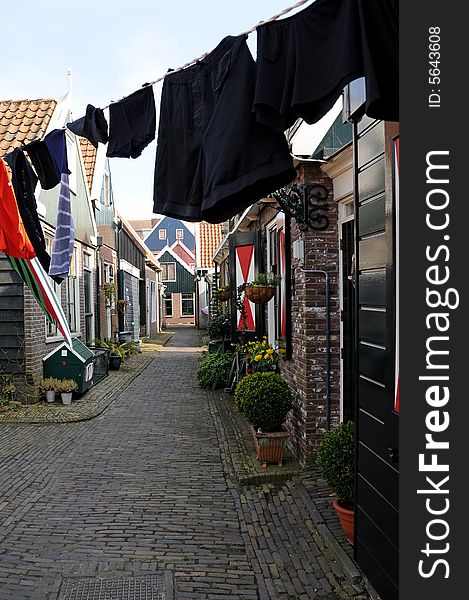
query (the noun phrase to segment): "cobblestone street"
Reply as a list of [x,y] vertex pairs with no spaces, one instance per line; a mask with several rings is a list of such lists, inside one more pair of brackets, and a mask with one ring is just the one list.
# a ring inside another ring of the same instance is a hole
[[[0,600],[23,600],[146,598],[176,599],[197,598],[217,599],[228,598],[251,599],[366,598],[361,586],[352,584],[327,548],[308,516],[303,497],[292,481],[236,488],[230,478],[212,404],[205,392],[196,386],[194,373],[200,349],[197,330],[180,328],[165,347],[102,414],[87,422],[47,424],[0,423]],[[90,583],[112,579],[117,583],[125,579],[136,594],[118,596],[97,592]],[[165,592],[158,596],[141,592],[152,575],[160,577]]]

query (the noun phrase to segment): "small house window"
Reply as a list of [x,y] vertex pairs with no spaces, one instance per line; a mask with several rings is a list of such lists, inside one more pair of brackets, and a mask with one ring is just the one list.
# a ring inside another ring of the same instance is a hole
[[114,283],[114,268],[113,264],[108,263],[104,263],[104,282],[107,283]]
[[[58,335],[58,328],[56,323],[50,321],[46,318],[46,338],[55,337]],[[52,284],[53,290],[56,296],[61,303],[61,289],[59,284],[53,282]],[[46,236],[45,239],[46,245],[46,249],[49,254],[52,254],[53,242],[52,238]]]
[[73,252],[69,276],[66,280],[66,296],[67,316],[71,332],[79,332],[80,330],[79,295],[79,281],[77,275],[78,270],[77,263],[77,251],[75,247]]
[[194,298],[192,293],[181,293],[181,316],[194,316]]
[[165,293],[165,316],[168,317],[172,317],[173,313],[173,308],[172,293]]
[[166,229],[160,229],[159,232],[159,239],[162,240],[166,240],[167,238],[167,233]]
[[182,241],[184,238],[184,233],[183,229],[176,229],[176,239]]
[[176,280],[176,264],[174,263],[163,263],[161,264],[162,272],[162,281],[165,282],[175,282]]

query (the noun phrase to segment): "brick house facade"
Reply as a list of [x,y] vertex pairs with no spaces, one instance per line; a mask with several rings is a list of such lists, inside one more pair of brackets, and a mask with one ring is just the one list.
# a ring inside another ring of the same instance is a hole
[[[303,465],[314,460],[316,450],[327,428],[328,421],[332,424],[340,421],[340,316],[338,292],[339,262],[339,245],[337,223],[338,207],[334,201],[331,179],[321,170],[321,162],[298,164],[298,177],[295,184],[319,184],[326,187],[328,194],[328,225],[326,229],[301,231],[295,219],[286,219],[286,226],[289,230],[290,250],[298,240],[304,241],[305,253],[304,263],[291,256],[291,271],[288,275],[286,294],[290,295],[291,315],[291,331],[287,333],[289,345],[291,349],[289,358],[281,362],[281,372],[295,393],[295,402],[288,424],[292,435],[290,447]],[[255,221],[248,213],[243,231],[260,231],[262,256],[259,262],[263,270],[271,271],[272,267],[268,257],[268,230],[275,229],[280,207],[268,203],[260,205]],[[330,294],[329,313],[330,339],[329,372],[327,368],[326,309],[325,284],[324,275],[303,272],[311,269],[325,271],[329,274]],[[273,328],[268,320],[278,318],[267,304],[261,310],[262,320],[258,328],[258,334],[268,334],[269,341],[276,344],[277,340],[269,333]],[[228,260],[221,267],[222,283],[227,283]],[[329,409],[327,403],[328,377],[329,381]],[[277,301],[271,300],[272,308]],[[239,220],[238,228],[243,224]]]
[[[59,285],[53,284],[54,290],[60,300],[73,337],[78,337],[84,344],[90,344],[96,338],[112,338],[119,327],[115,306],[107,306],[103,284],[113,281],[118,288],[119,272],[117,233],[118,222],[113,199],[109,163],[105,156],[105,148],[100,146],[98,151],[86,141],[78,138],[66,129],[66,135],[71,201],[75,234],[74,251],[69,276]],[[49,323],[27,287],[12,268],[7,257],[2,254],[0,260],[0,368],[14,377],[20,400],[37,401],[39,384],[43,374],[42,359],[64,340],[54,324]],[[65,96],[58,104],[55,100],[8,100],[0,102],[0,116],[3,128],[0,137],[0,149],[3,155],[34,140],[43,138],[50,131],[63,127],[70,119],[70,107]],[[137,339],[147,330],[146,293],[146,273],[155,283],[155,293],[157,288],[158,261],[130,227],[128,229],[141,260],[137,289],[138,321],[135,325]],[[36,194],[38,215],[44,232],[47,252],[51,252],[56,226],[59,186],[46,191],[38,187]],[[155,318],[147,329],[151,332],[158,332],[159,293],[149,295],[156,303],[148,313]]]
[[161,281],[165,288],[163,298],[164,303],[163,312],[163,321],[165,325],[173,324],[184,325],[191,325],[195,324],[195,289],[194,272],[193,267],[189,267],[172,248],[166,246],[158,255],[158,260],[162,268]]

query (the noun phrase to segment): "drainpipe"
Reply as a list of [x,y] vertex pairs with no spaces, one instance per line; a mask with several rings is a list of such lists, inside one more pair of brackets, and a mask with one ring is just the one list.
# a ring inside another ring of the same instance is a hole
[[101,339],[101,284],[100,275],[101,267],[100,250],[100,246],[96,250],[96,306],[96,317],[95,321],[97,329],[97,332],[95,332],[95,337]]
[[[119,218],[116,229],[117,263],[117,267],[118,271],[117,275],[118,291],[118,299],[124,299],[124,295],[123,274],[121,268],[121,240],[122,222]],[[118,311],[118,327],[119,331],[123,331],[125,325],[124,320],[124,316],[122,311]]]
[[314,269],[308,270],[304,269],[300,269],[302,273],[323,275],[325,278],[325,292],[326,314],[326,422],[327,430],[330,430],[331,426],[331,388],[330,384],[331,364],[331,344],[330,321],[330,280],[329,273],[324,270]]

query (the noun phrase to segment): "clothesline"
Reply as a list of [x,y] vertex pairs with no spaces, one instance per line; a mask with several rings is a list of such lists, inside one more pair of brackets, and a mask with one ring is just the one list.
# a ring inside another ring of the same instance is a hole
[[[255,31],[260,26],[277,20],[282,16],[287,14],[297,8],[311,1],[312,0],[300,0],[264,21],[259,22],[248,30],[238,35],[246,36]],[[181,66],[168,72],[154,80],[148,83],[143,84],[142,87],[151,86],[164,80],[166,76],[170,74],[172,75],[185,69],[205,58],[212,52],[208,51],[198,57],[190,60]],[[115,102],[120,102],[132,94],[127,94]],[[103,107],[103,110],[109,108],[109,104]]]

